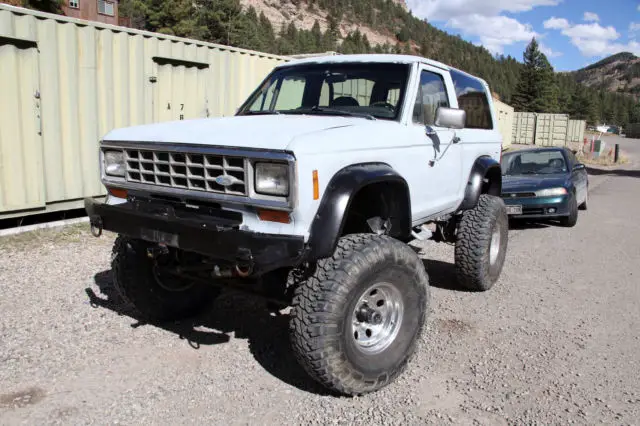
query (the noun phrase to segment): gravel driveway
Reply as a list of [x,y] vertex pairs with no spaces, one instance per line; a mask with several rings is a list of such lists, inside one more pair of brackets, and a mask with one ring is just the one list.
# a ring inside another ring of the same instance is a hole
[[581,213],[575,229],[544,225],[515,226],[511,232],[505,268],[500,282],[488,293],[469,293],[457,289],[453,277],[453,247],[428,243],[421,246],[433,288],[428,330],[408,371],[396,382],[378,393],[358,398],[338,398],[327,394],[302,373],[289,351],[286,332],[287,317],[268,315],[261,302],[231,294],[216,301],[207,316],[175,325],[142,324],[112,295],[109,260],[113,236],[96,239],[87,234],[85,225],[0,239],[0,424],[180,424],[184,423],[233,424],[470,424],[579,423],[639,424],[640,416],[640,222],[635,219],[640,208],[640,170],[592,171],[590,210]]

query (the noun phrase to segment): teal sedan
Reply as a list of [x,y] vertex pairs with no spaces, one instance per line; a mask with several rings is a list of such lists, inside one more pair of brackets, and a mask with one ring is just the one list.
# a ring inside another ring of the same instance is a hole
[[558,219],[565,226],[573,226],[577,223],[578,215],[578,209],[586,210],[588,201],[588,175],[585,165],[579,162],[569,149],[562,147],[545,147],[520,150],[507,153],[503,155],[501,163],[503,176],[502,197],[507,207],[507,212],[511,218],[520,219]]

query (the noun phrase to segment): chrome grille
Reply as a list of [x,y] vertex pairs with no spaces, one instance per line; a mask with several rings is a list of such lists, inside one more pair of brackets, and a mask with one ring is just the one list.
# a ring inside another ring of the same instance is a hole
[[[128,182],[139,183],[181,189],[233,195],[247,195],[245,158],[210,154],[187,153],[150,150],[126,149],[126,178]],[[223,176],[229,185],[223,186],[215,180]]]

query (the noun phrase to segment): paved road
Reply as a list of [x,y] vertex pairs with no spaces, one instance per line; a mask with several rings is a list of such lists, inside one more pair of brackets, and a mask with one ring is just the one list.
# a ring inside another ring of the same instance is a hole
[[[452,246],[428,243],[421,247],[434,289],[428,333],[407,373],[397,382],[377,394],[351,399],[328,396],[302,373],[289,353],[286,338],[286,316],[270,316],[255,302],[228,296],[215,303],[210,314],[195,321],[162,326],[141,324],[110,294],[109,255],[111,238],[97,240],[76,229],[0,239],[0,424],[85,424],[89,423],[166,424],[198,423],[223,424],[446,424],[567,424],[638,424],[640,417],[640,222],[635,219],[640,208],[640,170],[592,171],[590,210],[582,212],[575,229],[544,225],[512,229],[504,273],[494,290],[480,294],[458,291],[452,273]],[[636,141],[623,140],[625,149],[634,150]]]

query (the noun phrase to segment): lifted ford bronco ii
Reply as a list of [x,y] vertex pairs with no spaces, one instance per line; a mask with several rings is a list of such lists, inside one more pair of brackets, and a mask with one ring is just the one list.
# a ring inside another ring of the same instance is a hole
[[112,130],[100,143],[101,176],[109,194],[105,203],[89,199],[84,203],[96,236],[104,229],[119,233],[113,249],[114,286],[144,316],[153,320],[169,320],[192,315],[207,306],[226,286],[254,291],[283,306],[290,306],[290,329],[293,351],[309,375],[333,391],[353,395],[377,390],[395,380],[406,367],[421,336],[430,298],[428,275],[421,259],[407,243],[428,238],[455,244],[455,266],[459,283],[476,292],[490,289],[500,275],[506,254],[508,229],[506,210],[501,198],[501,139],[488,86],[484,81],[434,61],[418,57],[395,55],[346,55],[290,61],[275,68],[232,117],[162,123]]

